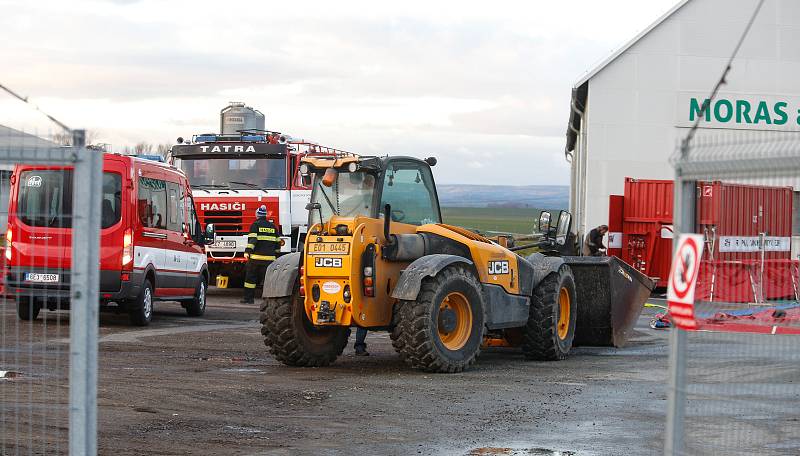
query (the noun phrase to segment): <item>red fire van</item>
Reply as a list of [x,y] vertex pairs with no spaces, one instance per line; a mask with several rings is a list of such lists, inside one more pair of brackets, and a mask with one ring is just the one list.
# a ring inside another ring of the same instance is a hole
[[[144,326],[151,321],[154,301],[179,301],[190,316],[200,316],[205,312],[207,283],[209,279],[204,245],[214,241],[214,226],[209,224],[203,232],[196,216],[190,188],[186,177],[180,170],[154,160],[107,153],[103,159],[100,267],[100,299],[103,304],[113,302],[127,310],[133,324]],[[25,320],[35,319],[43,307],[53,310],[69,307],[71,254],[71,242],[73,177],[71,168],[21,164],[15,166],[12,177],[5,256],[8,267],[6,282],[7,293],[15,296],[19,318]]]

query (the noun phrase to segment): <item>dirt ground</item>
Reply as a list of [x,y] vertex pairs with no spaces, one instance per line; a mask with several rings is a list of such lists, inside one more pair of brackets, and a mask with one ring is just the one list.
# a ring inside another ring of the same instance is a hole
[[[262,343],[255,306],[239,304],[236,291],[212,291],[204,318],[188,318],[178,304],[160,304],[152,324],[146,328],[129,327],[125,315],[101,313],[99,404],[99,454],[156,455],[421,454],[467,455],[510,454],[644,455],[661,453],[666,406],[667,332],[650,330],[647,308],[628,348],[577,348],[568,360],[557,362],[525,362],[519,354],[502,348],[485,351],[474,368],[462,374],[428,374],[411,370],[401,363],[385,333],[370,333],[367,340],[370,357],[355,357],[351,345],[333,366],[326,368],[289,368],[273,360]],[[66,313],[44,312],[33,325],[18,323],[11,300],[2,306],[2,354],[0,370],[15,369],[21,376],[0,381],[2,405],[0,454],[49,454],[66,451],[66,368],[69,329]]]

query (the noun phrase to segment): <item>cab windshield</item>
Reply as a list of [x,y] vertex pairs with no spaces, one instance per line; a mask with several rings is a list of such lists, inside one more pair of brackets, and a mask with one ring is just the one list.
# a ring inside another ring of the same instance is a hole
[[[353,173],[340,171],[336,179],[331,187],[327,187],[321,184],[323,173],[318,173],[314,179],[314,186],[311,197],[312,203],[319,203],[323,221],[329,220],[332,215],[346,217],[367,216],[374,217],[373,213],[375,186],[376,179],[374,175],[366,172],[357,172]],[[310,212],[310,226],[319,222],[320,211],[314,210]]]
[[213,187],[247,188],[252,187],[266,189],[286,189],[286,163],[284,157],[247,159],[231,158],[186,158],[176,159],[176,164],[186,175],[194,188]]

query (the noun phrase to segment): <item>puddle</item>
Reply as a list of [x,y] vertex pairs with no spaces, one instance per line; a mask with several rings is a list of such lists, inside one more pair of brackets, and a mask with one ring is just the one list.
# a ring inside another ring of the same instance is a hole
[[465,456],[578,456],[578,452],[568,451],[561,451],[542,448],[520,448],[498,447],[484,447],[471,450]]
[[259,429],[240,426],[226,425],[224,428],[226,432],[229,432],[241,434],[258,434],[263,432]]
[[222,371],[225,372],[249,373],[261,373],[261,374],[265,373],[265,371],[255,368],[223,368]]

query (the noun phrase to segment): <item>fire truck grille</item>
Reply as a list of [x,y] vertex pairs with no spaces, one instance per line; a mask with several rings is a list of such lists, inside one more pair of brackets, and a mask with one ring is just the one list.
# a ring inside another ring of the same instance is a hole
[[216,232],[221,235],[236,236],[245,235],[249,227],[244,227],[242,213],[241,211],[206,211],[202,221],[204,225],[211,223],[215,224]]

